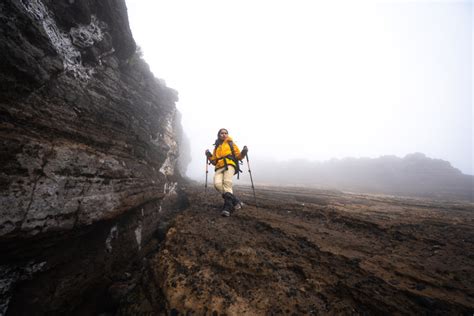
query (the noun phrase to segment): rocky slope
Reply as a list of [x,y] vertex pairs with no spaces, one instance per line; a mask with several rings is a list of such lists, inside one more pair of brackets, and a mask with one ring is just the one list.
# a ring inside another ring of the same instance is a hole
[[7,0],[0,2],[0,153],[0,314],[45,314],[84,313],[100,310],[107,288],[117,280],[130,277],[126,270],[140,263],[143,256],[154,247],[167,220],[185,201],[180,193],[177,165],[180,124],[176,111],[177,93],[155,78],[136,52],[136,46],[129,27],[125,2],[121,0],[78,0],[62,1],[40,0]]
[[202,186],[188,186],[191,206],[173,221],[161,250],[147,260],[147,267],[142,273],[141,283],[121,302],[118,315],[148,314],[153,315],[471,315],[474,311],[474,256],[471,250],[474,239],[474,204],[443,202],[424,199],[406,199],[383,196],[346,194],[340,192],[293,188],[275,187],[257,188],[258,209],[253,203],[254,198],[250,188],[236,188],[247,205],[227,219],[218,215],[222,199],[213,192],[208,193],[207,206]]

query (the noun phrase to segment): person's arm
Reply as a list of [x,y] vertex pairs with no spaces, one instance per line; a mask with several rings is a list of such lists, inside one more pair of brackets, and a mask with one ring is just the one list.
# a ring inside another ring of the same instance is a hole
[[215,155],[211,154],[211,152],[207,149],[205,152],[205,154],[210,162],[211,162],[211,164],[215,165],[216,163],[215,164],[216,159]]

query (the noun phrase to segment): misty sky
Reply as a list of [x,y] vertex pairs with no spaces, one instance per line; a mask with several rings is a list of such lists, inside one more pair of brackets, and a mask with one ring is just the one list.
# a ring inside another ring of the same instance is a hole
[[241,0],[165,1],[127,0],[130,23],[133,34],[155,76],[165,80],[168,86],[178,91],[180,99],[177,105],[183,116],[183,127],[191,142],[192,161],[187,172],[190,177],[202,180],[204,173],[204,149],[211,149],[219,128],[226,127],[239,146],[248,145],[250,158],[283,160],[297,158],[322,161],[334,158],[355,157],[404,156],[409,153],[422,152],[430,157],[447,160],[464,173],[473,174],[473,116],[472,100],[473,6],[471,1],[352,1],[315,1]]

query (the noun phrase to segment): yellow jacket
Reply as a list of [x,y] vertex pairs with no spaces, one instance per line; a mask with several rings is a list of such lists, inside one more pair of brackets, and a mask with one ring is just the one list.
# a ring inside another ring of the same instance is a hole
[[225,167],[226,163],[228,165],[232,165],[236,168],[236,163],[232,159],[224,157],[232,156],[232,151],[229,142],[232,142],[235,156],[238,160],[242,160],[240,150],[237,145],[233,142],[231,137],[227,137],[224,142],[214,149],[212,157],[210,158],[211,162],[215,165],[215,170]]

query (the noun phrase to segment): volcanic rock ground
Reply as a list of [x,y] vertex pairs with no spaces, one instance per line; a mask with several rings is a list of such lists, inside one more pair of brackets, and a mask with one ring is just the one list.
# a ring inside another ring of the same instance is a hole
[[120,307],[119,314],[150,313],[193,315],[277,315],[363,314],[470,315],[474,312],[474,204],[354,194],[297,188],[261,187],[257,189],[258,208],[255,204],[252,191],[245,187],[237,187],[235,191],[246,202],[246,206],[227,219],[219,215],[221,199],[212,189],[208,191],[206,204],[203,186],[190,185],[186,188],[190,199],[190,207],[177,217],[170,227],[159,252],[149,259],[148,268],[143,271],[141,283]]

